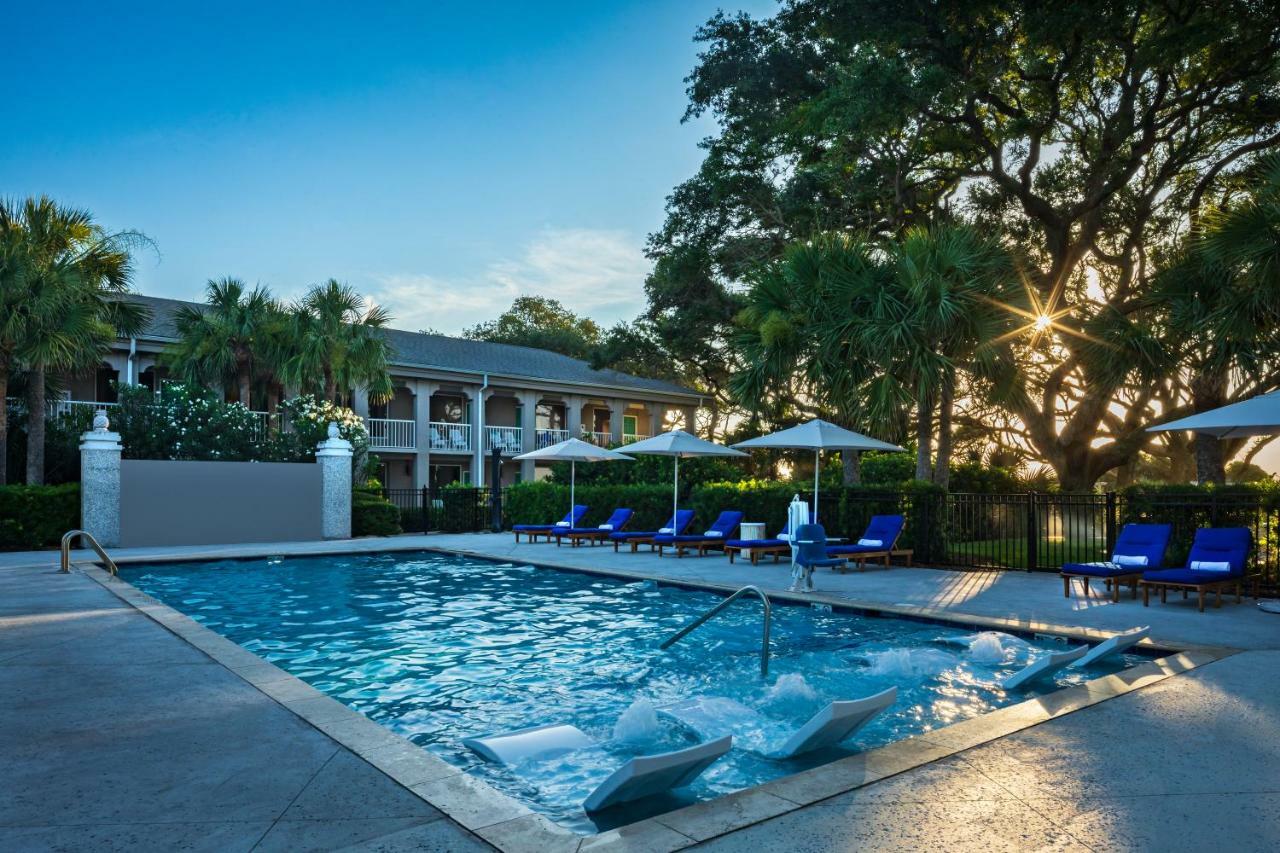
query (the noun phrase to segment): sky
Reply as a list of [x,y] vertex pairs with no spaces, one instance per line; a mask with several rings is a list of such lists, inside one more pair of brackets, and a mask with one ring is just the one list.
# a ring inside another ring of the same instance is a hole
[[0,122],[0,196],[45,195],[91,211],[107,229],[140,229],[156,246],[137,255],[136,290],[152,295],[199,300],[207,279],[233,275],[288,299],[330,276],[350,283],[391,310],[398,328],[453,332],[501,313],[518,294],[545,294],[607,325],[636,316],[643,309],[644,240],[662,221],[665,196],[700,165],[699,141],[714,129],[707,119],[681,124],[686,102],[684,79],[696,63],[695,30],[720,8],[768,14],[773,0],[599,0],[549,3],[417,3],[19,4],[6,11],[6,108]]

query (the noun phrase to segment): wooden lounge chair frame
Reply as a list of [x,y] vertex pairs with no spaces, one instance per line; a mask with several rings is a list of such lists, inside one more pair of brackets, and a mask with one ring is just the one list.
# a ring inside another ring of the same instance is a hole
[[[1211,591],[1215,594],[1214,608],[1220,608],[1222,603],[1222,589],[1234,587],[1236,603],[1241,603],[1243,589],[1247,579],[1246,575],[1240,574],[1223,580],[1197,584],[1162,581],[1139,580],[1139,585],[1143,588],[1143,606],[1149,606],[1150,591],[1154,587],[1159,587],[1161,603],[1167,603],[1167,593],[1170,588],[1181,589],[1185,600],[1191,590],[1196,591],[1198,600],[1198,612],[1203,613],[1205,609],[1205,593]],[[1256,598],[1256,583],[1254,596]]]

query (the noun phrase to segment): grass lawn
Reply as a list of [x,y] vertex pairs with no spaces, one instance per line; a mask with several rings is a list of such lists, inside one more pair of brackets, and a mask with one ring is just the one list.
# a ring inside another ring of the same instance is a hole
[[[949,543],[947,551],[948,560],[960,565],[994,566],[1016,568],[1027,568],[1027,541],[1025,537],[1014,537]],[[1041,568],[1056,568],[1066,562],[1089,562],[1106,558],[1104,539],[1065,541],[1061,538],[1040,538],[1038,546],[1038,563]]]

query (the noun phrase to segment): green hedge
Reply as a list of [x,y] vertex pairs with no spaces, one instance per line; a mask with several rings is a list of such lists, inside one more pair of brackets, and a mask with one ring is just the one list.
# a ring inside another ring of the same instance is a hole
[[28,486],[22,485],[0,486],[0,549],[15,550],[31,549],[58,544],[63,533],[80,526],[80,487],[76,482],[57,486]]
[[[605,485],[578,485],[575,494],[576,503],[590,506],[583,522],[587,527],[604,523],[615,508],[626,507],[633,509],[635,513],[628,527],[633,530],[653,530],[667,521],[671,515],[672,495],[670,486],[609,484]],[[569,509],[570,491],[569,486],[543,481],[514,485],[505,491],[504,519],[507,525],[550,523],[563,517]]]
[[400,518],[400,510],[394,505],[375,492],[363,489],[355,489],[352,496],[352,536],[389,536],[401,533]]
[[1183,565],[1197,528],[1204,527],[1248,527],[1254,532],[1254,550],[1272,554],[1280,543],[1280,484],[1269,482],[1220,486],[1183,484],[1140,484],[1127,488],[1120,493],[1119,523],[1140,522],[1170,523],[1173,529],[1166,557],[1166,565]]

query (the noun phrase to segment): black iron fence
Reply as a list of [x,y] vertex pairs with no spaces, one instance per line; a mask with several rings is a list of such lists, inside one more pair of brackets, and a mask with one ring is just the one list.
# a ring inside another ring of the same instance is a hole
[[[1120,527],[1128,522],[1162,522],[1174,525],[1165,565],[1184,565],[1196,528],[1207,526],[1243,526],[1253,531],[1252,569],[1266,589],[1280,588],[1280,500],[1264,494],[1187,492],[1099,493],[1008,493],[1000,494],[851,489],[843,491],[835,504],[824,504],[823,519],[831,535],[857,537],[876,514],[902,514],[906,519],[900,547],[913,549],[918,564],[965,568],[1057,571],[1066,562],[1088,562],[1109,559]],[[474,532],[508,528],[512,521],[529,521],[504,517],[502,489],[451,486],[439,489],[387,489],[383,494],[400,508],[403,529],[418,532]]]

